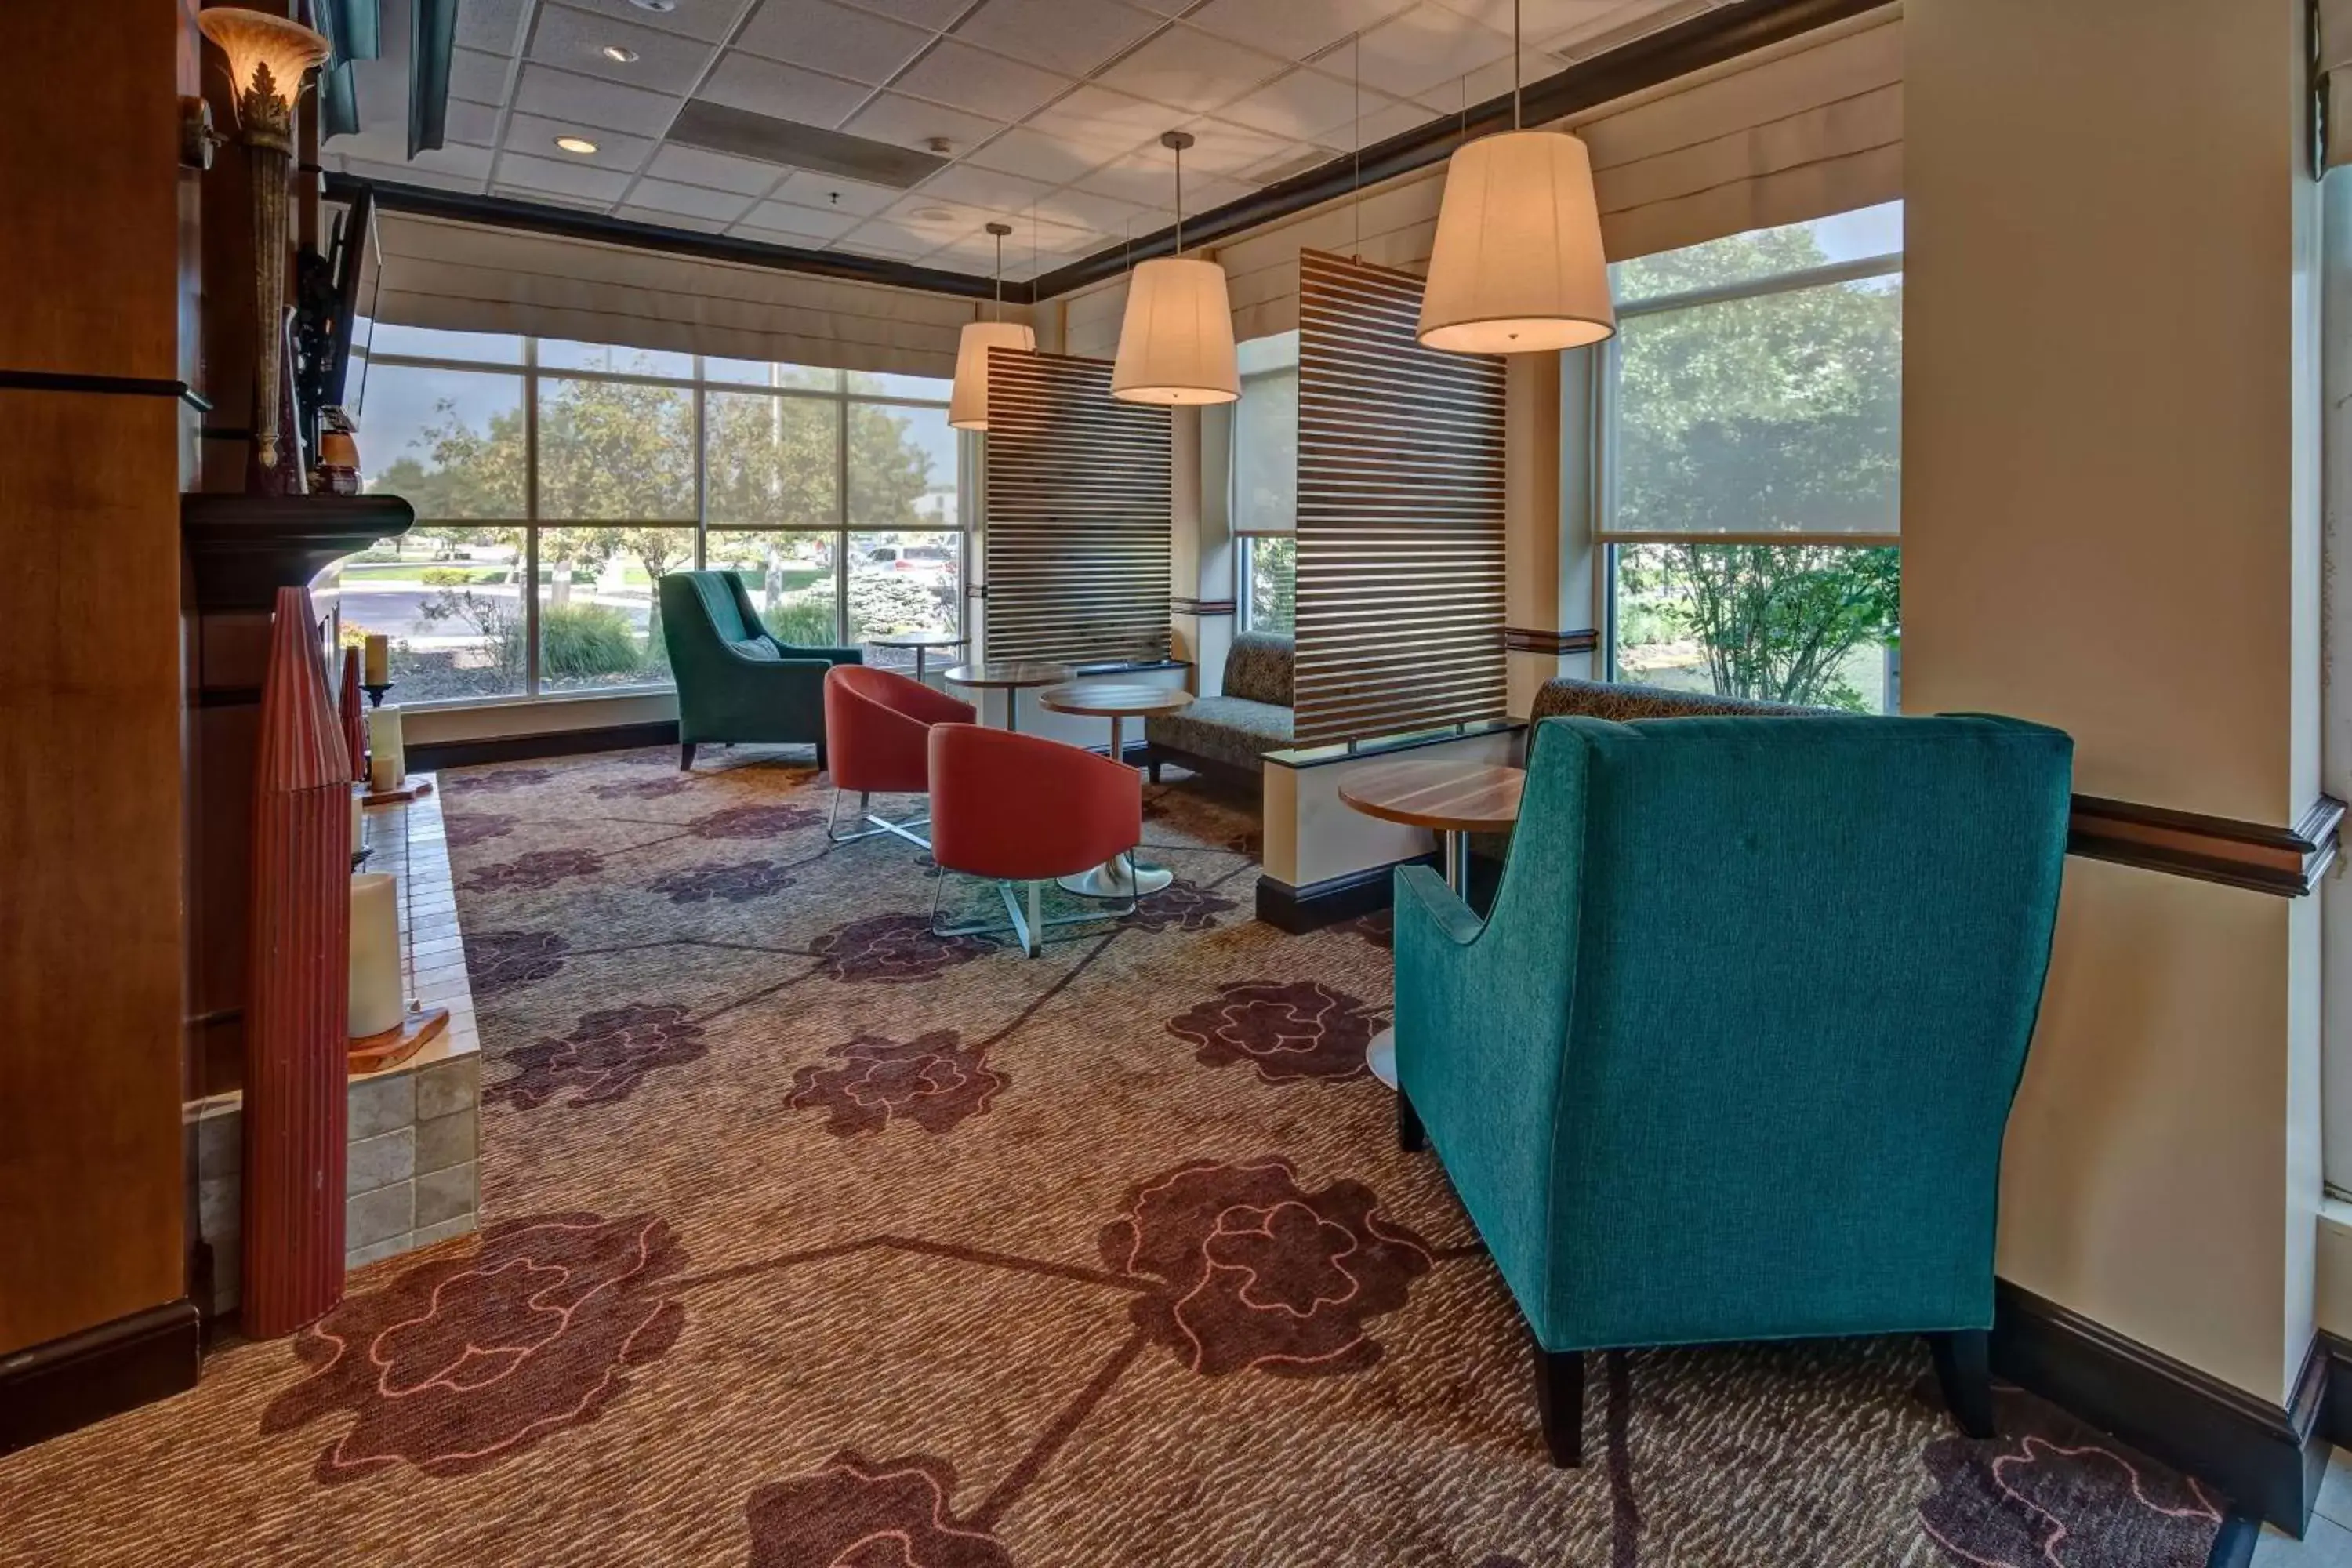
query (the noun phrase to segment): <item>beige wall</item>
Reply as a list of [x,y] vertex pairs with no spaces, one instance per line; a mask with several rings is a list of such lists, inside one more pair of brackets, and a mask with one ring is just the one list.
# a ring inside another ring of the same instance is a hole
[[[1908,0],[1906,10],[1907,259],[1905,413],[1906,709],[1990,709],[2046,721],[2074,734],[2078,791],[2276,824],[2294,821],[2317,792],[2315,190],[2302,173],[2304,6],[2295,0]],[[2316,901],[2289,901],[2079,860],[2071,862],[2050,989],[2005,1163],[2000,1264],[2004,1276],[2267,1399],[2284,1401],[2310,1338],[2316,1173]]]

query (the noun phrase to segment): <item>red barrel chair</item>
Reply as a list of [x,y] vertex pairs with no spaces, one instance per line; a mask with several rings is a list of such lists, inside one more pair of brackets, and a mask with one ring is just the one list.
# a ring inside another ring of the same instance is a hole
[[[873,794],[919,795],[929,792],[930,773],[927,738],[935,724],[970,724],[976,715],[972,706],[889,670],[860,665],[838,665],[826,671],[823,692],[826,750],[835,792],[826,830],[834,843],[845,843],[888,833],[928,849],[930,845],[917,830],[928,826],[929,815],[893,822],[870,810]],[[866,826],[843,832],[838,815],[844,792],[859,794],[857,821]]]
[[[1013,933],[1027,955],[1037,956],[1049,928],[1122,918],[1135,908],[1131,895],[1124,907],[1047,919],[1041,914],[1042,886],[1046,880],[1085,871],[1129,854],[1141,838],[1140,775],[1127,764],[1055,741],[961,723],[940,723],[928,736],[933,856],[942,873],[935,889],[931,930],[940,936]],[[983,923],[942,926],[939,900],[950,870],[996,880],[1010,926]],[[1013,893],[1015,882],[1025,884],[1025,907]]]

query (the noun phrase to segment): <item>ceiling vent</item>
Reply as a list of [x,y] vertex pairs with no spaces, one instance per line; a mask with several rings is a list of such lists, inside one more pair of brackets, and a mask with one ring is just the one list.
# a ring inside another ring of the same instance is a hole
[[688,100],[670,129],[668,142],[897,189],[908,189],[944,166],[949,160],[933,154],[702,100]]

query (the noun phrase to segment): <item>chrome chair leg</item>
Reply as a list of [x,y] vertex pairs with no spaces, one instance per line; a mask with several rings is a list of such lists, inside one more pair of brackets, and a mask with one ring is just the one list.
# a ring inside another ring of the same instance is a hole
[[853,820],[871,826],[845,833],[839,828],[843,791],[836,787],[828,816],[826,831],[829,841],[839,846],[887,834],[899,837],[927,851],[932,848],[929,841],[913,830],[929,826],[929,814],[896,822],[880,817],[870,810],[870,792],[861,791],[858,807]]
[[1070,926],[1108,924],[1134,914],[1138,905],[1131,896],[1121,909],[1091,910],[1074,915],[1046,918],[1041,906],[1045,883],[1034,879],[1025,883],[1025,900],[1016,899],[1012,881],[999,880],[995,885],[1005,910],[1007,923],[996,924],[983,920],[949,927],[940,923],[940,908],[947,874],[943,869],[935,880],[930,932],[940,938],[1013,936],[1025,956],[1040,957],[1050,931]]

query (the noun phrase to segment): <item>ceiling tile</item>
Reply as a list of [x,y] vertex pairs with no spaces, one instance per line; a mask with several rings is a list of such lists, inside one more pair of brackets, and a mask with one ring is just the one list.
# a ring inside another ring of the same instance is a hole
[[462,47],[453,49],[450,68],[450,96],[474,102],[495,105],[504,102],[510,61],[507,57]]
[[740,226],[793,237],[802,242],[834,239],[854,228],[859,220],[856,215],[843,211],[809,208],[775,201],[761,203],[746,216]]
[[602,215],[608,214],[612,205],[609,200],[592,196],[581,196],[533,188],[530,186],[499,184],[492,186],[492,195],[531,205],[568,208]]
[[458,8],[454,38],[457,46],[511,56],[518,40],[524,0],[471,0]]
[[[1279,136],[1294,139],[1319,139],[1328,128],[1339,127],[1339,148],[1353,145],[1347,130],[1357,110],[1360,96],[1352,82],[1303,68],[1289,72],[1220,110],[1217,118]],[[1361,110],[1368,116],[1392,106],[1396,100],[1369,87],[1360,92]]]
[[1587,58],[1715,7],[1721,0],[1634,0],[1630,4],[1621,4],[1601,16],[1571,26],[1554,35],[1529,34],[1545,47],[1572,59]]
[[571,163],[508,152],[499,156],[496,168],[496,183],[500,186],[609,203],[618,199],[629,184],[630,176],[623,172],[595,167],[585,163]]
[[936,32],[944,31],[968,6],[971,0],[848,0],[858,8]]
[[1369,148],[1381,140],[1447,117],[1412,101],[1382,100],[1380,109],[1371,108],[1371,95],[1367,93],[1364,111],[1360,122],[1351,120],[1328,128],[1308,139],[1339,151],[1351,150],[1358,145]]
[[857,181],[806,171],[798,171],[786,177],[772,194],[778,200],[816,209],[863,216],[883,212],[905,193]]
[[1168,29],[1107,68],[1098,79],[1107,84],[1157,101],[1201,111],[1215,110],[1279,72],[1282,61],[1216,37],[1179,26]]
[[446,105],[445,135],[448,142],[486,147],[495,144],[497,136],[498,110],[490,106],[453,99]]
[[948,38],[941,41],[894,81],[895,89],[1007,122],[1017,121],[1076,84],[1073,80]]
[[341,171],[353,177],[383,184],[403,184],[436,189],[480,193],[483,180],[452,174],[427,171],[420,167],[404,163],[388,164],[348,157],[341,163]]
[[777,165],[676,144],[665,144],[656,151],[646,169],[646,174],[665,180],[753,196],[765,195],[787,171]]
[[[489,175],[493,156],[490,147],[456,144],[420,153],[414,158],[407,157],[405,132],[386,129],[337,136],[325,143],[323,151],[350,162],[363,162],[410,172],[427,172],[459,178],[477,185]],[[396,174],[394,178],[406,178],[407,174]]]
[[848,236],[835,242],[831,248],[905,260],[919,259],[938,248],[941,241],[940,237],[917,233],[877,220],[870,220]]
[[1240,177],[1249,183],[1262,185],[1290,178],[1333,161],[1348,159],[1349,152],[1339,152],[1314,142],[1290,143],[1286,153],[1270,156],[1240,172]]
[[1045,183],[960,162],[927,179],[919,188],[924,195],[967,204],[994,212],[1024,211],[1051,194],[1051,187]]
[[[684,95],[691,89],[710,63],[715,49],[707,43],[551,4],[541,9],[527,58],[567,69],[664,93]],[[631,62],[614,61],[603,52],[608,47],[621,47],[636,55]]]
[[1195,144],[1184,152],[1183,166],[1188,192],[1195,174],[1234,176],[1253,166],[1296,153],[1301,145],[1297,139],[1276,136],[1213,119],[1203,119],[1192,122],[1183,128],[1195,138]]
[[[1521,37],[1531,43],[1579,28],[1589,28],[1610,19],[1629,20],[1633,13],[1659,10],[1665,0],[1518,0]],[[1513,27],[1514,0],[1437,0],[1438,4],[1478,22],[1507,37]]]
[[932,138],[945,137],[959,153],[976,144],[1003,128],[1002,122],[891,92],[882,92],[841,127],[852,133],[901,146],[921,148]]
[[1451,82],[1510,54],[1509,37],[1425,0],[1362,36],[1360,76],[1365,85],[1401,96],[1422,94],[1439,84]]
[[[1171,152],[1154,147],[1133,153],[1075,182],[1081,190],[1159,209],[1168,207],[1176,197],[1176,173]],[[1188,168],[1183,181],[1182,198],[1186,213],[1197,213],[1250,194],[1252,186],[1214,176],[1195,176]]]
[[1073,76],[1085,76],[1160,25],[1158,17],[1109,0],[986,0],[978,12],[958,26],[954,36]]
[[1164,106],[1088,83],[1033,115],[1026,123],[1032,128],[1066,138],[1081,144],[1106,144],[1115,153],[1127,151],[1181,123],[1185,117]]
[[1134,4],[1160,16],[1172,17],[1181,15],[1193,0],[1133,0]]
[[1013,129],[971,153],[965,161],[976,167],[1003,171],[1055,184],[1064,184],[1132,149],[1141,137],[1123,137],[1115,142],[1093,142],[1023,127]]
[[947,200],[921,192],[908,193],[877,217],[880,221],[892,222],[913,230],[936,234],[941,245],[975,231],[999,216],[995,210],[974,205]]
[[1304,59],[1357,32],[1368,29],[1403,9],[1412,0],[1209,0],[1209,4],[1185,19],[1191,25],[1294,61]]
[[[707,42],[717,42],[729,37],[749,0],[669,0],[669,9],[651,10],[630,0],[565,0],[565,3],[593,13]],[[482,1],[467,0],[460,8],[462,14]]]
[[514,100],[515,109],[545,117],[657,138],[664,134],[681,104],[682,99],[557,70],[541,63],[524,66]]
[[825,129],[835,129],[872,93],[866,86],[730,50],[695,96],[709,101]]
[[692,215],[673,213],[630,204],[613,209],[613,216],[665,227],[691,229],[712,233],[722,232],[728,226],[723,222]]
[[873,85],[887,82],[931,39],[929,32],[823,0],[763,0],[736,40],[737,47],[766,57]]
[[[630,173],[640,167],[656,144],[652,140],[565,121],[519,113],[508,117],[503,145],[509,153]],[[561,136],[583,136],[596,144],[596,153],[579,155],[555,147],[555,139]]]
[[1149,210],[1138,205],[1067,186],[1051,194],[1038,203],[1034,210],[1038,217],[1068,226],[1114,235],[1126,234]]
[[[1455,113],[1464,103],[1475,104],[1510,93],[1513,86],[1512,62],[1508,55],[1460,79],[1442,84],[1419,95],[1419,102],[1442,113]],[[1529,47],[1519,58],[1519,80],[1525,86],[1565,68],[1567,62],[1560,57]]]
[[656,179],[640,179],[628,194],[632,205],[657,211],[711,220],[722,225],[741,219],[752,204],[751,197]]

